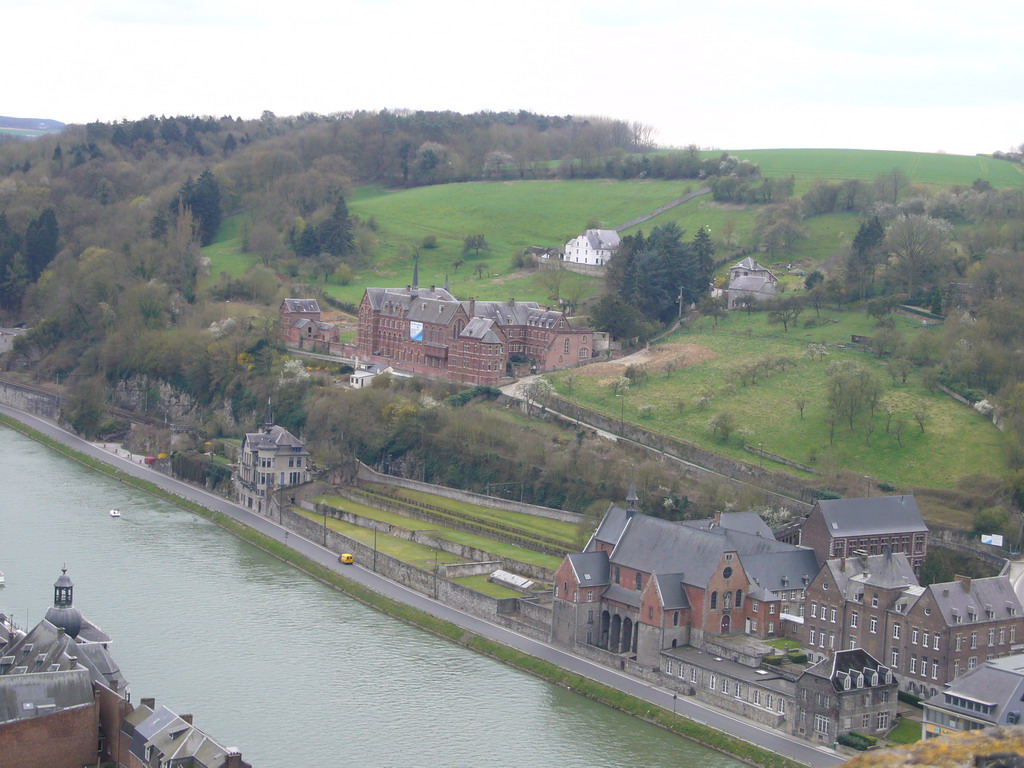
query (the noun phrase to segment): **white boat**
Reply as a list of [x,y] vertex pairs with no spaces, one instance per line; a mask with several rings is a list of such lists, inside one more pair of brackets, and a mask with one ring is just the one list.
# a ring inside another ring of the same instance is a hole
[[3,573],[4,572],[0,572],[0,586],[3,586],[5,583],[5,577]]
[[117,509],[110,509],[109,513],[111,517],[121,517],[121,512]]

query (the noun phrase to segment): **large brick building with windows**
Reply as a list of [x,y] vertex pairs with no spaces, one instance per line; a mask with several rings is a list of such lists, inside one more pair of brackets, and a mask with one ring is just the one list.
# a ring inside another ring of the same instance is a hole
[[360,303],[356,352],[360,359],[392,367],[397,371],[448,378],[470,384],[493,385],[517,368],[531,372],[550,371],[589,361],[593,348],[593,333],[590,329],[575,328],[563,312],[542,307],[535,302],[458,300],[444,287],[419,288],[415,272],[413,284],[404,288],[367,288]]
[[1024,642],[1024,610],[1006,575],[975,579],[959,576],[953,581],[920,587],[905,553],[888,553],[835,559],[825,563],[807,589],[807,609],[803,625],[797,625],[798,636],[816,658],[825,658],[841,649],[862,648],[899,674],[902,689],[911,694],[923,697],[935,695],[946,684],[990,659],[1019,652]]

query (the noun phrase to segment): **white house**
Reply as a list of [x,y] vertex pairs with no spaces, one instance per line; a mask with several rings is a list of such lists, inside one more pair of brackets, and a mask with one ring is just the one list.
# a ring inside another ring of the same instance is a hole
[[727,308],[733,309],[748,301],[764,302],[776,298],[778,279],[769,269],[759,264],[753,257],[746,257],[730,269],[729,275],[728,298]]
[[593,266],[605,266],[614,255],[620,245],[620,239],[618,233],[614,230],[608,230],[590,229],[567,243],[564,250],[564,261]]

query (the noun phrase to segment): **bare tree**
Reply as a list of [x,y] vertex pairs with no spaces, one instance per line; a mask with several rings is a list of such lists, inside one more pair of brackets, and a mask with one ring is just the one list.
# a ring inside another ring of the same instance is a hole
[[935,266],[938,258],[948,250],[951,234],[951,228],[948,222],[923,215],[911,214],[899,214],[889,227],[886,234],[885,247],[891,255],[890,261],[896,274],[903,280],[907,287],[907,294],[912,297],[915,282],[925,278]]
[[804,415],[804,411],[807,403],[806,398],[801,397],[796,399],[795,403],[800,415],[800,418],[803,419]]

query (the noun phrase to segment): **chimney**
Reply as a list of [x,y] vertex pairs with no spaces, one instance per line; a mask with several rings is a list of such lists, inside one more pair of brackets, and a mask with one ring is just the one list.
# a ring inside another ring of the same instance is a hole
[[721,526],[721,510],[716,510],[714,513],[712,524],[711,526],[712,528]]
[[436,285],[432,284],[430,288],[431,293],[434,293],[436,290]]
[[155,710],[155,698],[141,698],[141,705],[147,707],[152,710]]
[[840,569],[845,572],[846,557],[842,556],[840,559]]
[[470,309],[469,313],[471,317],[475,317],[475,305],[476,301],[475,298],[470,298]]
[[965,592],[970,592],[972,580],[971,577],[962,575],[955,575],[953,580],[961,583]]
[[190,725],[194,724],[193,723],[193,715],[190,713],[186,714],[180,714],[179,717],[185,722]]

